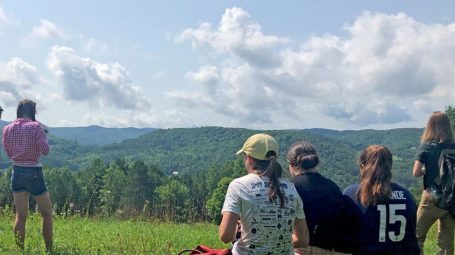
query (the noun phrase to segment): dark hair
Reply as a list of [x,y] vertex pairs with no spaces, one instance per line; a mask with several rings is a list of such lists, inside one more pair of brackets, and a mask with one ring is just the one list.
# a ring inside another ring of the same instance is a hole
[[421,143],[432,141],[436,141],[439,143],[454,143],[454,138],[450,124],[450,120],[447,114],[443,112],[439,111],[434,111],[428,120],[426,127],[421,138]]
[[391,181],[392,175],[391,171],[393,162],[392,153],[385,146],[377,145],[370,145],[364,150],[363,150],[359,159],[360,176],[361,178],[356,196],[364,208],[371,205],[375,205],[386,202],[390,197],[392,192],[391,187]]
[[287,153],[287,159],[290,165],[298,168],[303,170],[307,170],[315,168],[319,163],[319,158],[317,154],[316,150],[312,144],[306,141],[301,141],[296,143],[291,146]]
[[252,168],[261,171],[261,176],[267,176],[270,181],[268,188],[268,193],[269,201],[272,202],[279,198],[280,202],[280,207],[283,208],[285,204],[285,200],[284,193],[282,189],[280,184],[279,179],[282,175],[283,171],[281,165],[277,161],[276,156],[276,152],[272,151],[268,151],[266,155],[267,160],[259,160],[255,158],[251,157],[253,159]]
[[22,118],[26,116],[30,118],[34,121],[35,121],[36,107],[36,103],[31,100],[27,99],[24,99],[20,101],[17,108],[17,118]]

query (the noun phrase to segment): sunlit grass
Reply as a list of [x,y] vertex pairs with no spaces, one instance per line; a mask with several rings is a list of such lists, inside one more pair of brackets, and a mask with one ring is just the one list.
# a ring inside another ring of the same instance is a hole
[[[215,247],[227,247],[219,241],[217,226],[206,223],[183,224],[169,223],[163,223],[156,221],[143,221],[136,220],[122,221],[110,219],[66,218],[56,217],[54,225],[54,254],[68,255],[73,254],[168,254],[175,254],[184,249],[192,248],[200,244],[204,244]],[[26,250],[22,253],[15,245],[12,230],[13,217],[3,217],[0,221],[0,254],[44,254],[44,244],[41,235],[41,218],[37,215],[32,215],[27,222]]]
[[[205,244],[212,247],[229,247],[218,240],[218,226],[207,223],[199,223],[183,224],[144,220],[130,220],[124,221],[102,218],[56,217],[54,225],[54,242],[55,250],[53,254],[62,255],[121,254],[155,254],[159,255],[176,254],[182,250],[192,248],[200,244]],[[43,241],[41,235],[41,217],[35,213],[30,216],[27,222],[25,251],[21,251],[16,247],[12,233],[13,215],[0,214],[0,254],[45,254]],[[425,248],[425,254],[436,254],[437,249],[436,232],[436,224],[429,232]]]

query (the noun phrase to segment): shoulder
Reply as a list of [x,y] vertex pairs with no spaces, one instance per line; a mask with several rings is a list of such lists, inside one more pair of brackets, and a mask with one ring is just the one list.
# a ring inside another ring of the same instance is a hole
[[29,121],[31,122],[27,122],[26,125],[26,126],[30,127],[34,129],[40,129],[42,128],[40,123],[37,121]]
[[247,175],[240,177],[236,178],[231,181],[231,184],[239,184],[243,183],[248,182],[250,178],[248,178],[248,175]]
[[392,182],[391,185],[392,190],[405,190],[407,189],[402,186],[394,182]]
[[286,189],[288,188],[292,188],[295,189],[295,184],[292,182],[286,179],[282,178],[279,179],[282,187]]
[[391,183],[391,187],[392,191],[403,191],[407,196],[411,196],[412,198],[411,192],[410,194],[409,190],[402,186],[396,183]]
[[261,181],[260,178],[255,175],[251,174],[248,174],[241,177],[235,179],[231,181],[230,186],[245,186],[255,182],[259,182]]
[[409,190],[403,187],[396,183],[392,183],[391,185],[392,193],[392,198],[395,199],[404,199],[411,202],[408,203],[415,205],[415,200],[413,195],[409,192]]
[[15,121],[12,122],[3,127],[3,130],[8,130],[17,125]]
[[347,187],[343,190],[343,194],[344,194],[354,191],[354,192],[358,190],[358,188],[359,184],[357,183],[353,184],[352,184]]
[[355,199],[355,195],[357,192],[359,184],[355,183],[357,184],[353,184],[347,187],[343,190],[343,194],[348,196],[349,197],[353,200]]
[[338,185],[332,180],[329,178],[322,175],[320,175],[322,180],[327,184],[332,186],[338,189],[340,189]]
[[435,141],[428,141],[426,142],[425,142],[421,144],[420,145],[418,149],[418,151],[430,151],[436,149],[438,146],[440,144]]

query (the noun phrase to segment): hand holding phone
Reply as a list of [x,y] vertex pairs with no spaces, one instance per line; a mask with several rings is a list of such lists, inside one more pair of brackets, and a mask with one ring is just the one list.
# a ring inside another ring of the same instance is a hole
[[50,133],[49,132],[49,127],[40,122],[40,124],[46,134]]

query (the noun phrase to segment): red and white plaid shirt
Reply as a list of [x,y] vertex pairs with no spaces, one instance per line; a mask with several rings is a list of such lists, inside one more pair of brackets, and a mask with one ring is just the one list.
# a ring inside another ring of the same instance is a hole
[[8,156],[12,161],[14,165],[28,167],[40,166],[40,155],[48,155],[50,147],[44,130],[41,126],[39,122],[21,118],[19,118],[3,128],[2,142]]

